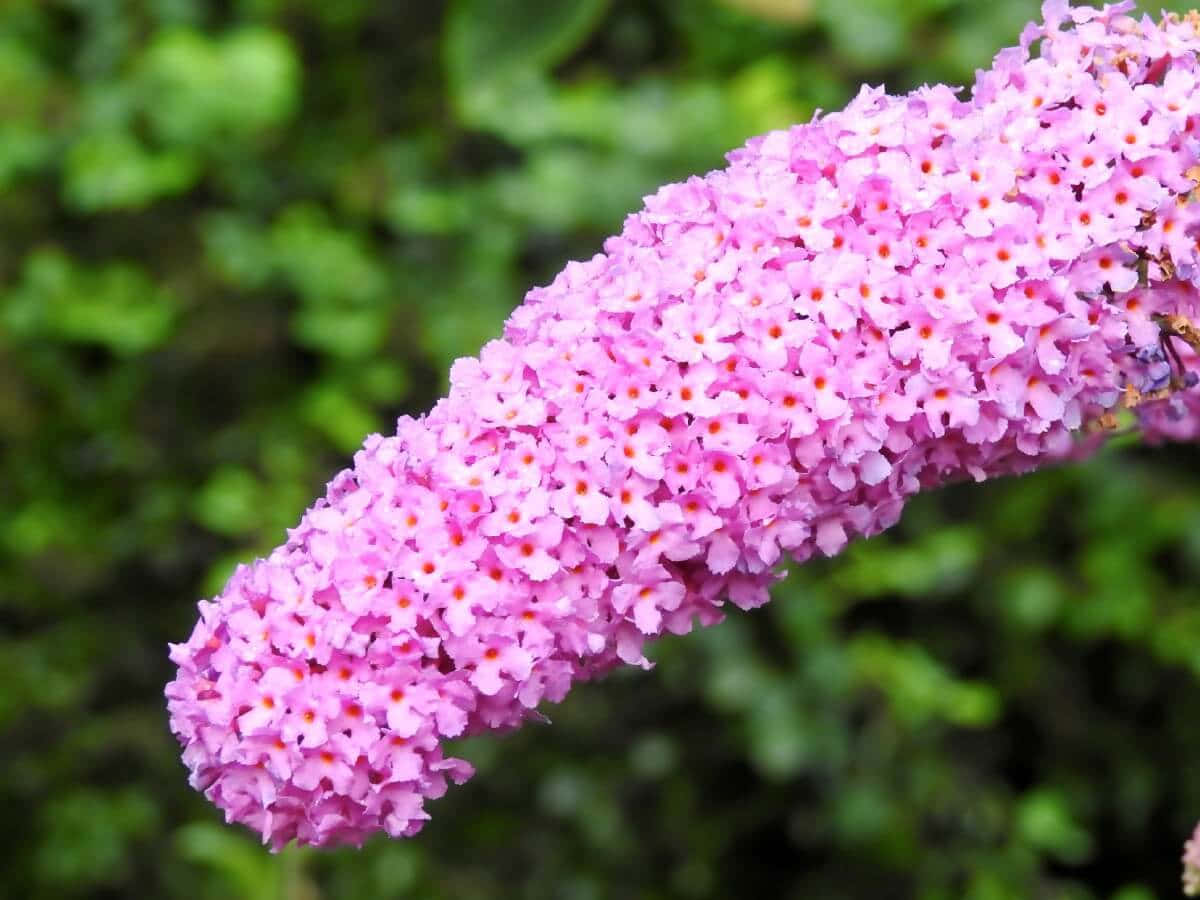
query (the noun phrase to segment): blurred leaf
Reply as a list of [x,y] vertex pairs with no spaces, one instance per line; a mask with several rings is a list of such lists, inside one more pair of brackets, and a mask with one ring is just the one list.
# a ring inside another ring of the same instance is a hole
[[1059,792],[1052,789],[1038,789],[1025,794],[1021,799],[1017,814],[1017,827],[1022,839],[1039,849],[1047,850],[1065,862],[1078,862],[1088,857],[1091,852],[1092,842],[1089,834],[1073,820],[1066,798]]
[[305,205],[291,207],[284,211],[273,225],[270,234],[271,252],[278,268],[304,299],[318,305],[354,304],[365,305],[377,301],[385,289],[385,277],[358,235],[334,226],[320,208]]
[[54,144],[53,137],[40,122],[50,91],[50,79],[45,67],[32,48],[0,35],[0,185],[4,185],[15,177],[38,168],[49,161]]
[[1035,630],[1045,629],[1055,622],[1062,608],[1068,601],[1068,589],[1051,569],[1046,568],[1026,567],[1003,573],[999,578],[996,594],[1008,613],[1008,618],[1023,628]]
[[411,232],[441,234],[461,229],[471,224],[472,201],[460,190],[407,183],[391,194],[387,203],[388,217],[395,227]]
[[811,763],[812,745],[808,732],[799,718],[797,698],[779,685],[774,685],[767,690],[756,693],[750,706],[749,732],[752,761],[767,778],[782,780],[795,776]]
[[301,399],[301,415],[306,422],[325,436],[340,451],[348,454],[358,449],[366,436],[379,430],[378,423],[371,411],[342,389],[330,384],[322,384],[309,389]]
[[890,641],[881,635],[863,634],[852,638],[850,652],[859,678],[880,691],[891,700],[895,715],[914,724],[920,724],[929,718],[942,718],[960,727],[979,728],[993,724],[1001,710],[1001,700],[994,688],[988,684],[955,679],[923,647]]
[[837,827],[840,832],[853,841],[865,841],[876,837],[890,825],[893,817],[893,805],[889,798],[881,791],[879,786],[870,782],[865,782],[852,786],[844,795],[837,809]]
[[261,486],[253,474],[242,468],[227,466],[214,471],[208,480],[194,497],[193,510],[197,520],[211,531],[233,537],[254,533],[261,521],[263,512],[263,500]]
[[1125,885],[1112,894],[1111,900],[1155,900],[1155,896],[1152,890],[1143,885]]
[[[491,128],[522,144],[555,129],[553,107],[557,90],[547,78],[546,71],[570,55],[587,37],[607,11],[609,0],[517,0],[516,5],[499,5],[478,0],[455,0],[448,13],[443,41],[443,55],[455,109],[466,124]],[[538,124],[543,119],[549,127]]]
[[10,33],[0,35],[0,120],[10,121],[17,120],[34,121],[46,101],[50,88],[50,78],[46,66],[33,46],[24,45]]
[[583,140],[630,155],[672,160],[672,171],[656,177],[661,181],[719,165],[723,153],[753,134],[755,123],[748,120],[726,86],[709,79],[670,80],[649,76],[624,89],[600,78],[583,79],[560,88],[538,73],[526,71],[510,80],[480,83],[472,93],[468,120],[522,146],[554,139]]
[[133,867],[136,857],[133,845],[151,834],[157,824],[159,816],[152,798],[133,788],[105,791],[80,788],[54,797],[39,811],[38,818],[45,837],[35,862],[46,882],[64,888],[81,883],[100,885],[115,883]]
[[282,857],[269,855],[259,846],[242,834],[219,825],[197,822],[182,827],[175,834],[176,845],[182,858],[192,863],[213,869],[225,878],[231,889],[231,896],[254,900],[271,900],[283,897]]
[[104,654],[101,635],[91,633],[90,623],[70,622],[32,638],[7,640],[2,645],[4,653],[0,653],[0,670],[5,688],[0,694],[0,724],[9,726],[24,716],[35,714],[45,715],[71,707],[87,697],[96,680],[92,665]]
[[945,593],[959,588],[977,573],[982,551],[979,533],[971,526],[943,528],[901,545],[886,537],[870,543],[861,543],[848,548],[845,563],[840,567],[836,577],[838,587],[858,596],[876,596],[892,592],[914,598],[933,593]]
[[473,85],[507,81],[520,70],[546,70],[562,61],[584,41],[606,12],[609,0],[512,0],[504,5],[480,0],[453,0],[447,16],[443,41],[445,60],[452,84],[458,92],[470,91]]
[[234,286],[251,289],[263,286],[271,275],[274,261],[268,241],[261,228],[234,212],[223,211],[211,213],[199,225],[208,261],[222,278]]
[[806,23],[814,16],[815,0],[722,0],[725,4],[755,16],[789,25],[797,25]]
[[73,342],[103,344],[119,354],[141,353],[162,343],[170,334],[177,312],[177,305],[170,294],[153,283],[142,270],[130,264],[112,263],[93,269],[77,266],[61,250],[49,248],[36,251],[27,258],[22,279],[18,287],[0,298],[0,325],[21,339],[50,338]]
[[73,207],[83,212],[92,212],[114,209],[138,209],[160,198],[185,191],[194,184],[199,174],[199,168],[195,160],[186,153],[175,151],[160,153],[150,153],[131,135],[122,132],[88,135],[73,146],[67,156],[63,188],[65,200]]
[[191,30],[168,30],[157,35],[139,60],[139,75],[146,115],[159,139],[171,144],[225,151],[220,142],[252,140],[285,123],[295,111],[299,95],[300,66],[288,37],[267,28],[240,28],[216,39]]
[[563,147],[536,151],[521,169],[499,173],[488,187],[492,199],[507,217],[543,228],[564,229],[584,227],[616,229],[630,207],[639,201],[647,176],[647,167],[634,159],[620,155],[592,153],[580,148]]
[[[758,133],[777,129],[790,123],[804,121],[811,117],[814,107],[813,103],[798,101],[801,74],[807,74],[792,61],[780,56],[769,56],[744,67],[729,84],[730,98],[750,131]],[[813,81],[820,79],[819,72],[810,70]],[[807,84],[806,89],[812,93],[815,85]]]
[[818,8],[821,21],[828,30],[838,56],[861,70],[878,70],[894,64],[904,53],[906,44],[910,38],[903,5],[890,0],[863,0],[853,3],[843,3],[836,0],[820,0]]
[[359,390],[374,403],[389,406],[393,406],[408,396],[412,388],[412,380],[410,374],[400,361],[389,359],[381,359],[358,368],[354,374]]

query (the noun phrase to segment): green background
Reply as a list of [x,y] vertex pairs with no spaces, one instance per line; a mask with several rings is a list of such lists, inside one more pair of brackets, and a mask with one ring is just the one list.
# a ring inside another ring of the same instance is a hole
[[794,573],[768,608],[656,647],[657,668],[577,688],[545,725],[460,746],[480,775],[435,804],[427,830],[410,841],[373,840],[361,851],[267,853],[190,789],[165,717],[166,643],[189,633],[197,599],[217,591],[234,564],[273,547],[367,434],[428,407],[444,386],[448,363],[493,336],[526,289],[592,252],[658,184],[710,169],[746,137],[842,105],[864,80],[902,90],[926,81],[967,82],[1037,9],[1019,0],[457,0],[444,7],[426,0],[6,0],[0,7],[0,897],[319,898],[1114,898],[1177,896],[1179,847],[1200,814],[1200,472],[1190,448],[1114,447],[1089,465],[919,498],[894,532]]

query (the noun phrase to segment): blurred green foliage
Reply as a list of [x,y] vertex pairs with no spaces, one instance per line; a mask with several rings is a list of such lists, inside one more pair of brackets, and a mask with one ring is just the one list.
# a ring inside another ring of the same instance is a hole
[[737,897],[1103,898],[1138,900],[1175,894],[1179,846],[1200,811],[1200,717],[1193,718],[1200,665],[1200,470],[1188,449],[1123,448],[1084,467],[921,497],[895,532],[793,573],[770,608],[656,647],[657,669],[578,688],[546,726],[462,745],[480,776],[433,806],[434,821],[413,841],[375,840],[362,851],[266,853],[189,789],[164,714],[165,644],[189,633],[196,599],[217,590],[235,562],[272,547],[363,437],[434,401],[453,357],[476,352],[530,285],[546,281],[570,258],[588,256],[658,184],[711,168],[745,137],[841,105],[864,80],[901,90],[927,80],[966,81],[1036,13],[1034,0],[454,0],[446,6],[418,0],[7,0],[0,8],[0,665],[0,895],[27,898],[714,898]]

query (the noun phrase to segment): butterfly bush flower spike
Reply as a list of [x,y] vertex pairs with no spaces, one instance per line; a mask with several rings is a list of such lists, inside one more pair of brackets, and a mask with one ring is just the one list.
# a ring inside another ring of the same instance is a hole
[[1043,18],[980,74],[968,99],[941,85],[897,97],[865,87],[844,111],[753,139],[729,155],[728,168],[659,189],[592,260],[570,263],[551,285],[533,290],[479,357],[454,364],[449,394],[421,419],[401,418],[394,436],[372,435],[275,552],[238,570],[218,597],[202,603],[193,635],[170,650],[179,672],[167,689],[170,717],[194,786],[273,846],[359,844],[375,832],[412,836],[427,820],[426,802],[472,774],[470,765],[445,753],[448,739],[516,727],[580,682],[621,664],[644,665],[647,640],[720,621],[727,600],[744,610],[764,604],[781,560],[836,554],[851,540],[892,526],[909,496],[950,480],[1018,473],[1094,450],[1125,409],[1151,439],[1188,439],[1200,432],[1200,402],[1194,390],[1200,207],[1193,199],[1200,159],[1199,19],[1138,19],[1129,3],[1097,9],[1047,2]]

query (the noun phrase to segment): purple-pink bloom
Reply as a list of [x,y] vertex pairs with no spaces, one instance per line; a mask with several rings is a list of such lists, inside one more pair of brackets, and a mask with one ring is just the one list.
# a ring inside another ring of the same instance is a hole
[[1195,896],[1200,895],[1200,825],[1197,826],[1193,833],[1185,844],[1184,851],[1182,858],[1183,866],[1182,884],[1184,893],[1188,896]]
[[750,140],[721,171],[659,189],[592,260],[570,263],[551,285],[533,290],[478,359],[454,364],[449,395],[422,419],[402,418],[393,437],[373,435],[274,553],[237,570],[217,599],[203,602],[191,638],[170,648],[179,673],[166,689],[171,720],[195,787],[270,844],[358,844],[377,831],[411,836],[428,817],[423,804],[472,774],[468,763],[444,756],[445,739],[518,726],[578,682],[624,663],[645,665],[645,641],[720,621],[726,599],[744,610],[763,604],[782,555],[801,561],[894,525],[908,497],[951,479],[1017,473],[1094,450],[1108,413],[1121,403],[1133,406],[1151,440],[1200,434],[1200,399],[1160,349],[1164,314],[1198,318],[1200,207],[1192,198],[1200,155],[1200,36],[1195,18],[1133,19],[1128,2],[1095,11],[1054,0],[977,81],[970,101],[939,85],[896,98],[866,87],[844,111]]

